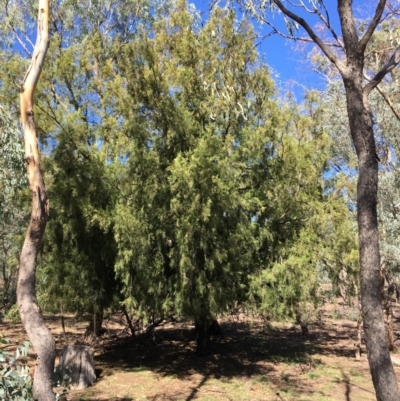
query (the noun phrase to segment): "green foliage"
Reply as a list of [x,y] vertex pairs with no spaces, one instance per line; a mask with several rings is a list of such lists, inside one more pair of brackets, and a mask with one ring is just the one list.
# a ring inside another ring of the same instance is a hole
[[114,277],[114,240],[110,223],[109,210],[113,205],[111,197],[112,191],[111,185],[107,177],[104,165],[100,160],[96,160],[97,155],[87,151],[85,158],[72,147],[68,140],[63,141],[60,136],[60,142],[53,154],[53,159],[47,170],[53,184],[49,188],[49,196],[53,201],[53,211],[46,234],[45,253],[42,262],[39,285],[41,290],[41,302],[50,309],[60,308],[81,313],[96,313],[111,305],[116,288]]
[[183,314],[194,319],[212,317],[238,305],[248,305],[270,311],[272,315],[281,317],[293,313],[294,306],[313,298],[315,292],[317,256],[313,247],[318,242],[309,240],[310,232],[317,238],[316,227],[311,224],[323,201],[323,185],[321,177],[329,155],[329,139],[323,132],[316,130],[313,121],[292,105],[280,106],[274,98],[274,88],[266,66],[261,63],[252,43],[255,34],[246,21],[236,22],[234,13],[216,8],[207,23],[200,28],[182,1],[167,18],[157,24],[153,35],[143,35],[126,48],[118,63],[125,80],[118,96],[125,121],[124,134],[115,145],[125,151],[118,170],[118,178],[120,197],[116,208],[115,232],[118,251],[116,269],[123,284],[126,306],[131,309],[139,309],[143,315]]
[[6,315],[4,316],[12,323],[20,323],[20,317],[18,307],[16,303],[14,303],[7,311]]
[[[23,346],[17,346],[17,347],[14,353],[0,349],[0,396],[3,401],[29,401],[33,399],[32,386],[32,379],[30,375],[28,367],[22,358],[27,356],[30,345],[29,341],[25,341]],[[4,345],[9,344],[11,342],[0,335],[0,344]]]
[[[256,66],[256,57],[252,44],[252,31],[246,23],[235,26],[234,14],[217,9],[207,24],[198,30],[194,17],[187,11],[185,3],[181,2],[168,18],[157,23],[153,39],[144,36],[133,42],[120,60],[120,68],[125,76],[128,92],[122,102],[132,105],[126,115],[125,128],[129,143],[126,150],[127,160],[119,166],[125,177],[121,181],[121,197],[116,210],[115,230],[118,248],[117,271],[124,285],[127,306],[154,314],[178,313],[192,318],[214,316],[244,297],[250,271],[258,266],[252,263],[259,246],[259,239],[255,238],[256,224],[252,222],[252,210],[258,200],[249,195],[257,172],[261,178],[265,173],[257,166],[247,168],[258,156],[267,158],[270,151],[264,145],[274,134],[272,129],[257,120],[256,113],[272,93],[273,87],[266,68]],[[268,112],[275,113],[272,106]]]
[[[255,33],[246,19],[239,21],[233,11],[216,7],[207,22],[201,23],[197,12],[185,2],[138,2],[131,0],[114,4],[115,13],[109,13],[112,2],[57,2],[53,8],[52,38],[45,69],[37,91],[35,114],[45,156],[43,162],[51,209],[38,269],[39,302],[48,311],[66,310],[101,319],[103,309],[123,303],[127,309],[145,319],[175,314],[207,320],[238,306],[253,308],[273,317],[295,315],[300,307],[317,299],[318,269],[327,268],[332,278],[337,276],[344,264],[349,272],[356,264],[353,258],[355,239],[350,212],[339,196],[347,192],[350,205],[354,189],[346,174],[324,177],[328,169],[343,165],[343,153],[331,134],[331,123],[341,124],[342,109],[328,119],[325,110],[327,106],[316,93],[310,93],[305,104],[300,106],[278,99],[267,66],[261,61],[254,44]],[[3,62],[0,66],[0,101],[12,105],[19,94],[15,84],[24,71],[27,58],[24,52],[13,54],[3,46]],[[19,32],[27,32],[34,26],[35,8],[30,2],[23,3],[33,19],[15,20]],[[18,231],[11,231],[13,236],[3,238],[14,244],[18,242]],[[8,272],[15,271],[15,260],[10,256]],[[13,4],[8,13],[15,16],[21,11]],[[1,23],[0,34],[4,36],[5,24]]]
[[0,275],[1,279],[0,284],[0,312],[1,310],[4,314],[15,301],[16,278],[20,243],[25,218],[21,204],[23,200],[22,189],[27,186],[27,182],[23,154],[21,135],[17,122],[17,116],[12,113],[11,109],[4,105],[0,105]]
[[10,110],[4,105],[0,105],[0,195],[0,216],[3,217],[12,214],[12,202],[18,190],[27,184],[26,173],[23,156],[22,142],[20,138],[21,134],[17,124],[17,116],[13,116]]
[[[35,96],[35,120],[45,156],[43,162],[51,209],[43,250],[38,261],[38,297],[42,306],[49,311],[69,310],[83,314],[102,314],[103,308],[110,306],[118,296],[119,291],[114,273],[115,244],[111,217],[115,196],[107,164],[113,156],[111,144],[118,126],[118,115],[115,110],[115,100],[109,94],[109,87],[115,85],[115,59],[123,43],[130,41],[139,27],[150,27],[169,7],[169,1],[143,1],[130,0],[118,2],[63,1],[52,4],[51,40],[44,71]],[[24,41],[23,33],[29,34],[34,29],[37,12],[37,4],[28,0],[20,3],[9,3],[2,10],[1,36],[9,41],[17,40],[26,46],[19,52],[4,46],[1,51],[3,63],[0,67],[0,101],[9,104],[16,104],[19,94],[18,83],[24,74],[31,49],[30,43]]]
[[270,228],[271,235],[269,239],[271,266],[255,276],[252,283],[252,296],[266,318],[283,318],[288,315],[295,316],[310,304],[317,305],[320,299],[319,287],[322,273],[328,272],[332,280],[336,281],[341,270],[344,266],[349,273],[355,274],[357,266],[357,250],[355,230],[352,214],[342,196],[337,180],[330,172],[334,142],[330,140],[321,123],[323,107],[314,96],[309,96],[301,106],[292,106],[292,111],[288,110],[288,132],[282,139],[280,148],[281,156],[281,166],[275,185],[270,190],[269,196],[276,208],[267,209],[268,214],[264,214]]

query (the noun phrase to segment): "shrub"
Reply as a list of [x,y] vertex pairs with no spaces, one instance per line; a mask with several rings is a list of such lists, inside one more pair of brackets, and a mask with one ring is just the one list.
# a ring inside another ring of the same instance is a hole
[[[23,346],[17,346],[15,352],[10,352],[0,348],[0,399],[7,401],[30,401],[33,399],[32,388],[32,379],[29,372],[29,368],[26,363],[20,357],[26,357],[30,346],[29,342],[25,341]],[[0,344],[11,344],[10,340],[7,340],[0,334]]]

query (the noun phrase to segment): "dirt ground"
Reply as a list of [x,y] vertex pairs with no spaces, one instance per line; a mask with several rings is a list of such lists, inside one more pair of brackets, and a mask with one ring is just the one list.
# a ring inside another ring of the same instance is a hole
[[[75,321],[72,316],[66,318],[67,344],[88,343],[94,350],[97,381],[93,386],[85,390],[69,390],[66,397],[67,401],[140,401],[240,400],[263,401],[275,400],[294,401],[350,401],[375,400],[367,360],[364,353],[360,361],[355,360],[353,346],[356,336],[355,311],[349,307],[328,304],[317,314],[310,316],[309,335],[303,336],[298,325],[278,323],[265,326],[262,320],[244,315],[233,316],[220,320],[224,336],[213,338],[213,354],[207,357],[200,357],[195,354],[195,339],[193,325],[180,323],[169,323],[157,328],[154,335],[145,335],[134,338],[130,337],[122,316],[114,315],[105,321],[106,333],[96,340],[84,338],[86,323]],[[0,332],[10,339],[22,341],[27,338],[20,324],[15,325],[5,322],[0,325]],[[56,339],[58,356],[65,343],[59,315],[46,319]],[[400,331],[400,307],[395,309],[395,329]],[[395,366],[396,373],[400,379],[400,368]],[[33,353],[29,359],[34,363]]]

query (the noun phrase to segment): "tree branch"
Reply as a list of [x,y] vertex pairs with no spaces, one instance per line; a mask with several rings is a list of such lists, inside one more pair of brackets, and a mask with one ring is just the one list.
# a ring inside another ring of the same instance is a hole
[[374,17],[373,18],[366,31],[360,40],[357,46],[359,52],[364,52],[367,45],[372,35],[380,21],[386,4],[386,0],[380,0],[377,6]]
[[391,71],[399,64],[400,60],[400,45],[394,53],[387,64],[383,66],[380,70],[363,89],[363,99],[364,103],[368,108],[368,97],[371,91],[380,83],[387,73]]
[[333,64],[337,67],[341,74],[346,74],[346,66],[338,59],[336,54],[330,50],[327,46],[321,39],[319,36],[317,36],[313,30],[305,20],[292,12],[285,7],[280,0],[272,0],[275,5],[281,10],[281,12],[291,19],[296,22],[304,28],[312,40],[319,46],[322,51]]
[[[399,122],[400,122],[400,114],[395,108],[391,100],[387,94],[380,89],[379,85],[377,85],[376,88],[383,98]],[[369,81],[371,81],[371,80],[365,73],[363,77]]]
[[324,3],[325,2],[321,2],[321,6],[325,9],[326,18],[322,13],[317,7],[314,7],[314,11],[325,25],[337,42],[344,52],[344,49],[345,51],[344,45],[340,38],[338,36],[330,23],[329,13],[328,12]]

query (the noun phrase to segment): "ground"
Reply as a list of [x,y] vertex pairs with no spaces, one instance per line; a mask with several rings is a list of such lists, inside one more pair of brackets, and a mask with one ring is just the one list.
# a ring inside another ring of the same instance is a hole
[[[221,320],[223,336],[213,339],[213,354],[207,357],[200,357],[195,354],[194,328],[189,324],[179,323],[169,323],[157,328],[154,335],[147,335],[131,338],[124,325],[123,316],[114,315],[105,321],[106,333],[94,342],[84,338],[85,324],[77,322],[71,316],[66,319],[67,340],[69,344],[89,342],[94,350],[97,380],[93,386],[85,390],[69,390],[66,397],[67,401],[188,401],[192,400],[205,401],[239,400],[264,401],[274,400],[297,401],[313,400],[318,401],[373,401],[375,397],[365,353],[359,362],[354,357],[354,343],[356,336],[356,312],[353,308],[328,303],[318,314],[310,314],[310,335],[302,336],[300,327],[287,323],[277,323],[266,325],[261,319],[242,314],[228,317]],[[57,351],[60,355],[64,340],[59,317],[53,316],[47,320],[57,340]],[[6,322],[1,327],[0,332],[13,339],[24,340],[25,335],[21,325],[12,325]],[[400,308],[395,313],[396,328],[400,328]],[[396,373],[400,379],[400,367],[395,367]]]

